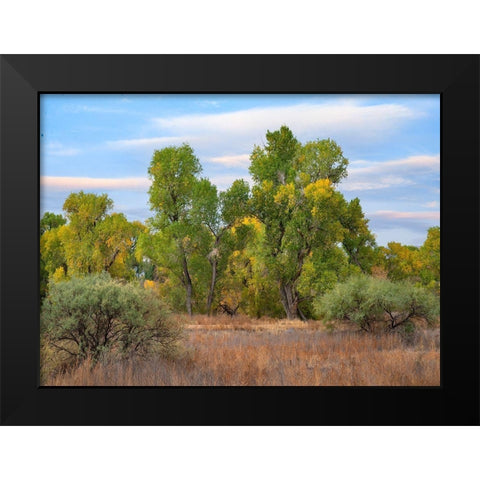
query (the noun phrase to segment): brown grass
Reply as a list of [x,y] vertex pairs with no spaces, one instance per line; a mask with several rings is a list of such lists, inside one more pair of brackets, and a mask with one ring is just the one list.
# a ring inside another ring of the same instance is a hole
[[400,336],[391,334],[371,335],[353,332],[341,332],[331,333],[324,330],[320,322],[281,321],[269,319],[261,319],[195,316],[191,319],[187,317],[186,334],[183,353],[176,359],[152,358],[148,360],[109,361],[92,367],[86,364],[47,380],[46,385],[61,386],[301,386],[438,386],[440,382],[440,363],[439,330],[428,330],[418,333],[413,341],[406,342]]

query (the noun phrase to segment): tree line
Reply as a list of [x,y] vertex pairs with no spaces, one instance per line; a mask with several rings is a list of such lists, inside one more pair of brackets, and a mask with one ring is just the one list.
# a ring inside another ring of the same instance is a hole
[[230,313],[240,312],[257,317],[317,318],[320,310],[316,306],[318,299],[352,277],[361,276],[420,286],[438,295],[440,290],[440,228],[430,228],[422,247],[405,246],[393,241],[387,247],[377,246],[358,198],[348,201],[336,187],[347,175],[348,162],[338,144],[329,138],[301,143],[287,126],[282,126],[279,130],[266,132],[266,145],[253,147],[249,169],[253,182],[252,188],[245,180],[236,180],[227,191],[220,191],[209,179],[202,176],[202,167],[191,146],[187,144],[155,150],[147,173],[152,182],[149,192],[149,203],[152,215],[146,222],[129,222],[123,213],[113,213],[113,201],[106,195],[81,192],[70,193],[63,205],[63,216],[46,212],[40,222],[40,250],[41,296],[45,297],[51,284],[86,275],[107,271],[111,277],[137,283],[156,294],[174,311],[213,314],[219,310]]

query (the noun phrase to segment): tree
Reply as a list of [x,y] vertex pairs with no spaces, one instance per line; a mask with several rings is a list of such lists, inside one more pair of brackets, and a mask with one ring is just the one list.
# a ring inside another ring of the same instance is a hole
[[282,126],[280,130],[272,132],[268,131],[266,135],[267,143],[265,147],[255,147],[251,156],[250,172],[255,184],[252,190],[252,213],[265,226],[265,240],[264,245],[266,266],[270,274],[277,282],[283,307],[288,318],[295,318],[304,316],[299,306],[303,300],[299,294],[298,285],[307,259],[317,249],[327,250],[335,247],[338,242],[342,241],[345,230],[341,223],[341,217],[346,205],[344,198],[334,187],[346,174],[347,159],[343,155],[341,148],[331,139],[308,142],[303,145],[296,139],[288,127]]
[[249,195],[249,185],[243,180],[236,180],[228,190],[218,193],[217,188],[207,179],[202,179],[195,185],[193,200],[192,215],[195,223],[206,226],[211,236],[211,246],[208,253],[208,260],[211,266],[211,273],[210,284],[207,297],[207,313],[211,316],[213,300],[218,276],[219,262],[225,259],[225,254],[227,249],[225,239],[227,234],[237,220],[246,214]]
[[424,318],[430,325],[435,322],[439,314],[439,298],[424,288],[412,284],[408,282],[394,282],[365,275],[351,276],[347,281],[338,284],[316,302],[317,313],[323,317],[324,321],[331,325],[338,321],[348,322],[367,332],[375,332],[379,327],[391,331],[402,328],[403,329],[414,328],[413,319],[418,318]]
[[69,194],[63,205],[69,224],[59,231],[65,254],[69,275],[96,273],[104,271],[110,272],[112,276],[128,278],[134,274],[127,266],[127,259],[133,252],[137,238],[142,228],[139,222],[129,223],[124,215],[119,213],[108,214],[113,207],[113,201],[105,194],[99,195],[81,192]]
[[[142,244],[143,250],[158,262],[165,263],[171,270],[177,274],[185,290],[185,302],[188,315],[192,314],[193,283],[189,265],[193,255],[198,248],[197,236],[198,230],[193,223],[191,212],[193,192],[198,181],[197,175],[201,172],[201,166],[190,145],[184,144],[179,147],[169,147],[155,151],[148,172],[149,176],[152,180],[152,184],[149,190],[151,208],[155,213],[155,217],[151,219],[150,224],[154,238],[143,237]],[[163,262],[163,257],[173,255],[176,260]],[[176,264],[181,265],[178,274]]]
[[166,315],[164,306],[155,294],[132,283],[123,283],[110,277],[107,273],[75,277],[70,280],[51,284],[48,295],[43,304],[41,314],[42,340],[56,350],[82,361],[89,357],[95,362],[99,360],[102,354],[114,351],[123,355],[145,355],[154,351],[163,354],[172,353],[180,334],[179,326],[173,323]]
[[375,238],[368,228],[368,221],[364,216],[359,199],[355,198],[348,203],[342,216],[341,222],[345,230],[342,242],[343,247],[348,255],[349,263],[358,267],[362,273],[370,273],[373,266],[376,260],[376,247]]
[[128,222],[124,215],[116,213],[108,214],[109,210],[113,207],[113,202],[106,194],[100,195],[81,192],[69,194],[64,203],[64,210],[69,223],[54,227],[51,222],[49,227],[42,235],[40,241],[42,284],[41,292],[45,295],[47,278],[60,279],[65,279],[75,275],[83,275],[91,273],[108,272],[114,277],[128,279],[134,277],[134,271],[131,266],[131,261],[138,236],[145,227],[139,222]]
[[68,274],[72,275],[99,272],[103,270],[101,258],[96,247],[99,245],[98,238],[98,227],[105,219],[113,206],[113,201],[105,194],[99,195],[81,192],[70,194],[66,199],[63,206],[68,222],[68,226],[60,232],[68,267]]

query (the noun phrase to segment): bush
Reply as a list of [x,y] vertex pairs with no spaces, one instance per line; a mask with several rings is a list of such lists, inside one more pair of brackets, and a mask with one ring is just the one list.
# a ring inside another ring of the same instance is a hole
[[68,357],[83,360],[89,357],[96,363],[103,353],[114,352],[123,356],[144,355],[154,352],[169,356],[175,349],[181,332],[180,327],[167,317],[164,306],[154,292],[130,283],[125,284],[111,278],[107,273],[74,278],[70,280],[50,284],[49,293],[44,302],[41,313],[41,323],[43,348],[52,349]]
[[392,331],[396,329],[407,332],[411,332],[415,326],[412,320],[422,318],[432,325],[436,320],[439,314],[439,298],[425,289],[406,282],[393,282],[389,280],[364,275],[352,277],[345,282],[337,285],[334,289],[324,295],[316,304],[317,312],[329,326],[333,326],[336,321],[345,321],[357,326],[364,331],[372,332],[381,328]]

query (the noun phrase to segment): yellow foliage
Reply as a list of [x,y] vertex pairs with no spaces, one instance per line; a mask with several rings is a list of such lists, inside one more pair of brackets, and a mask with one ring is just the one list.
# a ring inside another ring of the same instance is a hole
[[63,267],[58,267],[53,274],[52,277],[55,282],[58,282],[66,279],[66,276],[65,271]]
[[265,180],[262,182],[262,186],[263,190],[267,193],[270,192],[273,188],[273,182],[269,180]]
[[145,289],[150,290],[156,290],[157,288],[157,284],[155,281],[146,279],[148,280],[145,280],[143,285]]
[[293,183],[290,183],[285,185],[281,185],[278,190],[274,197],[274,200],[276,204],[286,203],[288,207],[292,208],[295,204],[295,187]]
[[332,194],[332,190],[331,183],[329,179],[320,179],[306,186],[304,190],[306,197],[315,201],[319,201],[322,199],[330,197]]
[[253,217],[244,217],[241,223],[246,226],[253,226],[256,232],[260,232],[262,228],[261,222],[257,219]]

